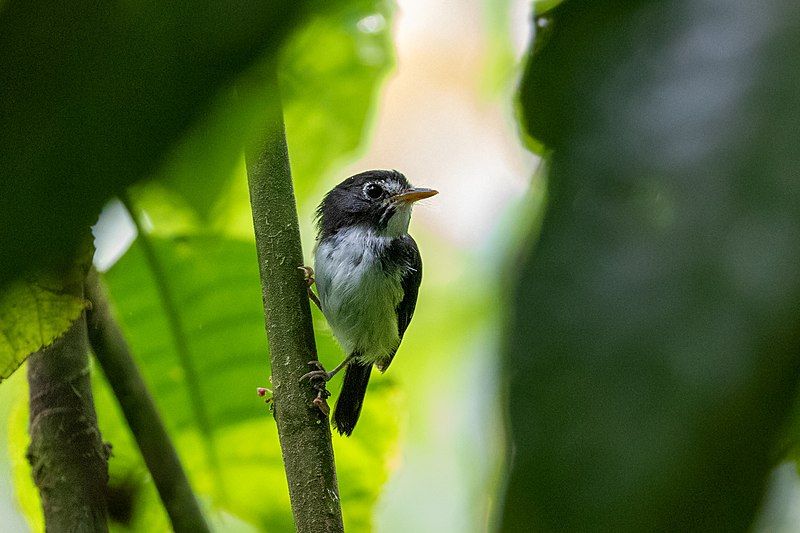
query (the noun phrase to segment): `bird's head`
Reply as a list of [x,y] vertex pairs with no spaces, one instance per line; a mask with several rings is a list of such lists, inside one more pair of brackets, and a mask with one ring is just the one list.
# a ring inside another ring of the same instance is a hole
[[430,189],[413,187],[404,175],[394,170],[371,170],[347,178],[328,193],[323,200],[318,209],[319,238],[327,237],[346,227],[362,226],[384,236],[398,236],[407,233],[413,202],[436,195],[437,191]]

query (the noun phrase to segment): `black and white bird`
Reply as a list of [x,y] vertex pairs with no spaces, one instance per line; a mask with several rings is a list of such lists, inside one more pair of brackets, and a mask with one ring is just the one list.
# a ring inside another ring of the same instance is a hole
[[307,373],[304,378],[322,386],[340,370],[346,368],[343,386],[334,410],[333,423],[341,435],[350,435],[358,421],[373,365],[383,372],[390,366],[413,315],[422,277],[422,262],[416,242],[408,233],[413,202],[438,194],[435,190],[413,187],[402,173],[392,170],[372,170],[352,176],[338,185],[325,196],[318,209],[318,232],[315,253],[315,268],[320,307],[335,337],[348,356],[329,373],[321,369]]

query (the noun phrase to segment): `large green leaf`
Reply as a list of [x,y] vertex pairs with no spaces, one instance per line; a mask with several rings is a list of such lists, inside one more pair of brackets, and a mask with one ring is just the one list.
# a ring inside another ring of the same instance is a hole
[[271,58],[290,31],[310,8],[339,5],[308,0],[301,2],[166,2],[140,1],[110,4],[87,1],[56,3],[39,0],[6,0],[0,9],[0,148],[0,258],[0,284],[34,266],[52,265],[71,257],[85,228],[93,223],[103,203],[122,188],[156,171],[167,154],[208,111],[220,90],[228,89],[243,71],[262,57]]
[[[128,340],[180,452],[195,487],[219,507],[255,525],[277,531],[290,529],[292,523],[285,479],[274,420],[264,402],[256,396],[256,387],[269,385],[269,367],[255,251],[251,242],[206,236],[151,238],[154,250],[168,277],[169,288],[178,306],[189,343],[190,354],[202,380],[198,387],[187,384],[152,276],[150,267],[137,243],[105,277]],[[388,475],[388,465],[393,453],[398,431],[396,410],[397,396],[389,378],[374,379],[358,431],[351,439],[336,438],[337,466],[346,525],[355,530],[367,530],[380,489]],[[203,436],[191,412],[189,394],[204,403],[213,429],[212,446],[221,470],[221,487],[210,468]],[[343,356],[317,313],[318,351],[324,363],[332,367]],[[118,416],[99,395],[98,413],[105,436],[104,420]],[[129,453],[130,441],[115,443],[115,453]],[[335,395],[341,383],[337,380],[330,385]]]
[[520,93],[525,129],[551,149],[547,211],[538,243],[525,249],[509,313],[506,365],[514,456],[503,518],[504,530],[741,530],[747,529],[761,496],[776,435],[786,420],[800,372],[800,162],[796,130],[800,115],[800,9],[790,0],[752,3],[744,0],[605,1],[592,3],[567,0],[538,25],[551,30],[528,65]]
[[343,157],[352,155],[362,144],[362,139],[369,130],[371,111],[382,81],[395,62],[391,37],[392,1],[388,0],[370,0],[350,5],[328,16],[314,18],[290,40],[282,56],[281,87],[288,143],[296,196],[303,199],[314,191],[321,193],[316,185],[335,164],[341,164]]
[[73,322],[79,318],[86,306],[85,300],[64,290],[63,283],[57,279],[40,276],[34,281],[16,281],[0,288],[0,382],[11,375],[29,355],[47,346],[69,329]]
[[[344,157],[353,153],[361,144],[380,83],[394,62],[390,35],[391,3],[384,0],[364,0],[345,4],[340,7],[313,17],[289,39],[281,56],[281,91],[296,197],[304,198],[317,189],[320,178]],[[240,186],[246,183],[242,149],[250,133],[263,122],[276,95],[257,81],[262,65],[245,77],[246,83],[234,94],[226,93],[217,98],[210,113],[190,133],[159,172],[158,182],[146,186],[177,193],[198,215],[198,222],[213,222],[216,228],[228,233],[251,234],[247,189]],[[162,218],[157,222],[166,223],[169,218]]]

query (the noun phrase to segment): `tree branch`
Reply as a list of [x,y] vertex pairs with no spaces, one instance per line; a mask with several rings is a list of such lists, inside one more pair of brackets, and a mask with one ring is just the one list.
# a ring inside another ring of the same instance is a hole
[[246,149],[247,170],[260,272],[274,394],[274,409],[297,532],[342,532],[343,528],[330,428],[327,418],[311,402],[315,395],[309,385],[300,383],[300,377],[309,370],[307,362],[317,359],[310,309],[303,275],[298,267],[304,264],[281,107],[275,74],[267,82],[273,90],[269,95],[271,103],[270,115],[261,133],[261,145]]
[[146,261],[150,268],[174,344],[177,356],[183,372],[187,387],[188,400],[197,426],[203,436],[202,443],[214,481],[214,485],[218,497],[224,501],[228,499],[218,453],[215,445],[213,429],[202,392],[202,381],[193,359],[187,334],[175,298],[172,293],[168,277],[147,232],[141,223],[133,202],[127,192],[122,192],[118,197],[129,213],[138,233],[137,240],[141,246]]
[[113,316],[108,301],[97,272],[92,268],[86,280],[86,296],[92,303],[92,309],[87,315],[89,339],[93,350],[113,390],[159,493],[173,527],[177,533],[188,532],[205,533],[209,529],[177,454],[145,383],[134,360],[120,328]]
[[[27,371],[30,393],[30,409],[29,430],[31,441],[27,456],[32,468],[33,477],[41,496],[47,531],[96,532],[107,532],[107,512],[106,495],[108,476],[108,448],[103,442],[98,428],[90,380],[85,312],[69,329],[66,333],[49,346],[29,357]],[[75,266],[80,282],[72,283],[64,289],[77,296],[83,297],[83,268]]]

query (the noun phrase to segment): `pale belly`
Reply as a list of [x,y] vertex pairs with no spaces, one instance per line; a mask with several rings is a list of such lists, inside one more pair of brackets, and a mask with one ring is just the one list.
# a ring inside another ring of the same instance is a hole
[[315,253],[316,282],[322,309],[335,337],[347,354],[358,352],[363,362],[373,363],[391,356],[399,345],[396,309],[403,296],[399,272],[384,273],[374,245],[365,245],[365,235],[361,232],[354,230],[336,237],[337,241],[321,243]]

